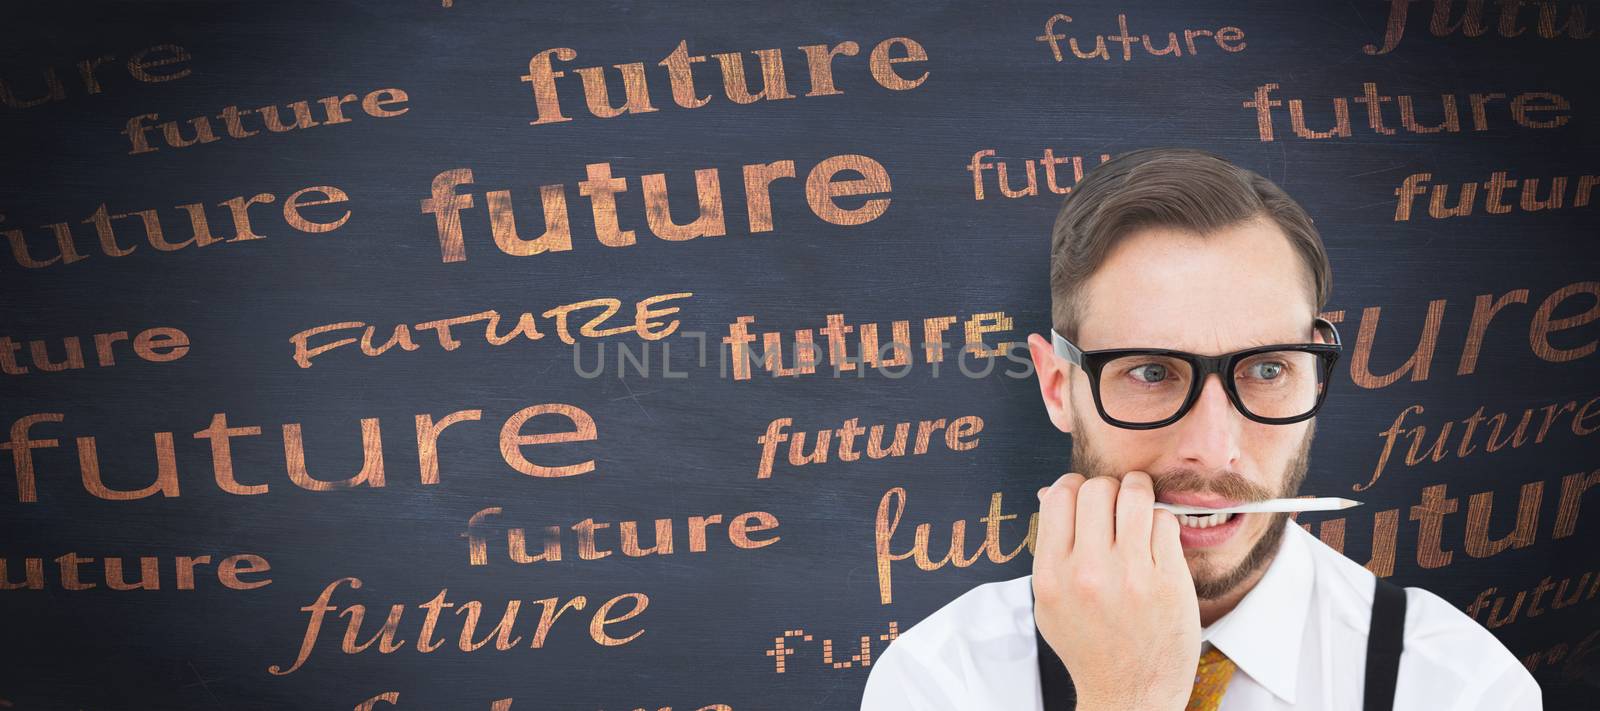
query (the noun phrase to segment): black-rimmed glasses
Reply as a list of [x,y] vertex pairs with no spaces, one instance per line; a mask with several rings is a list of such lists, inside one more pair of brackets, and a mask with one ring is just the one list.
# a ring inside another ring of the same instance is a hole
[[1248,419],[1267,424],[1292,424],[1314,416],[1326,397],[1328,384],[1342,348],[1336,327],[1321,317],[1314,319],[1313,328],[1322,333],[1327,343],[1278,344],[1253,347],[1217,356],[1206,356],[1175,350],[1147,348],[1125,348],[1084,351],[1051,328],[1055,353],[1087,372],[1096,409],[1104,420],[1117,427],[1139,430],[1161,428],[1182,418],[1198,398],[1208,374],[1217,373],[1231,402]]

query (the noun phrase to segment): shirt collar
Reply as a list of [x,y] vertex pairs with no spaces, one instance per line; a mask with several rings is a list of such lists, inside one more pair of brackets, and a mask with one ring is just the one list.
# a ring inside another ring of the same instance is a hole
[[1286,529],[1277,554],[1260,580],[1231,611],[1202,629],[1202,640],[1211,642],[1254,680],[1288,704],[1294,704],[1302,641],[1314,580],[1314,568],[1305,537],[1311,535],[1291,519],[1284,521]]

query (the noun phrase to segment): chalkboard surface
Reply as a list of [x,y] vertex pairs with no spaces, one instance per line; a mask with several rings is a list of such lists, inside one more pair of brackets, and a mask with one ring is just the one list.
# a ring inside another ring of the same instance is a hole
[[1049,328],[1049,228],[1082,172],[1131,148],[1166,145],[1206,148],[1279,183],[1313,215],[1334,264],[1332,304],[1347,347],[1318,427],[1305,493],[1363,500],[1355,510],[1300,515],[1297,522],[1391,581],[1431,589],[1486,625],[1534,671],[1550,709],[1592,709],[1600,681],[1600,439],[1600,275],[1595,8],[1587,3],[1385,3],[537,2],[409,0],[317,3],[11,3],[0,13],[0,155],[0,709],[855,709],[872,662],[898,634],[974,585],[1029,574],[1034,490],[1063,473],[1071,441],[1047,421],[1022,341]]

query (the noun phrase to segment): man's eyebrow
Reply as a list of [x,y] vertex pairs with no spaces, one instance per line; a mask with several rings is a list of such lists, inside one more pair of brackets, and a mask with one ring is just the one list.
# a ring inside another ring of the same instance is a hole
[[[1299,338],[1270,338],[1266,339],[1258,338],[1248,339],[1232,349],[1234,351],[1269,345],[1292,344],[1313,343],[1312,339],[1307,337]],[[1164,348],[1199,354],[1200,351],[1174,346],[1142,346],[1153,348]],[[1092,347],[1085,350],[1096,350]]]
[[[1270,345],[1312,343],[1310,339],[1302,339],[1290,338],[1286,339],[1274,338],[1263,339],[1259,338],[1253,338],[1243,342],[1230,350],[1237,351],[1257,347]],[[1196,353],[1200,352],[1184,349],[1176,349]]]

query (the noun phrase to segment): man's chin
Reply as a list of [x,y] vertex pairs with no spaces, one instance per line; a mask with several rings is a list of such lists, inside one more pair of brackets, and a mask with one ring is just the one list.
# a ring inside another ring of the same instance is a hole
[[1222,546],[1191,549],[1185,549],[1185,556],[1195,583],[1197,598],[1205,600],[1218,599],[1233,591],[1272,561],[1282,540],[1283,521],[1289,514],[1276,513],[1245,523],[1260,526],[1265,523],[1266,527],[1243,532]]
[[1185,557],[1189,564],[1191,578],[1195,581],[1197,589],[1204,587],[1213,587],[1223,579],[1226,573],[1235,569],[1241,561],[1237,555],[1224,557],[1220,551],[1213,549],[1196,549],[1192,551],[1185,551]]

